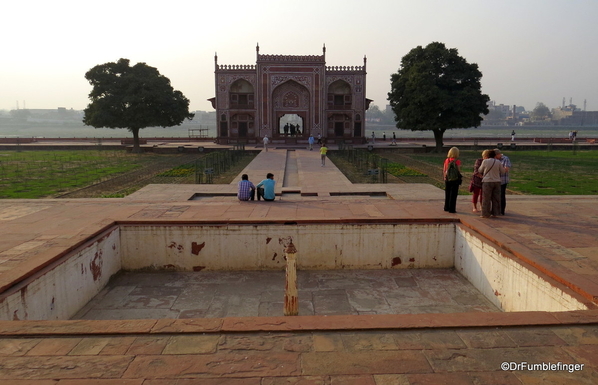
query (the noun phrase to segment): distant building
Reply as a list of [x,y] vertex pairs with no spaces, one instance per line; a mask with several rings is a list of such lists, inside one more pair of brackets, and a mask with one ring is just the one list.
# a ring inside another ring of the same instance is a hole
[[218,141],[224,143],[241,141],[256,142],[266,134],[274,140],[292,143],[300,139],[307,139],[310,134],[316,136],[320,134],[330,141],[363,142],[365,138],[365,113],[371,100],[365,98],[366,88],[366,57],[362,66],[326,66],[324,46],[322,55],[297,56],[293,55],[262,55],[256,46],[256,65],[220,65],[215,55],[215,70],[216,96],[210,100],[216,110],[218,134]]

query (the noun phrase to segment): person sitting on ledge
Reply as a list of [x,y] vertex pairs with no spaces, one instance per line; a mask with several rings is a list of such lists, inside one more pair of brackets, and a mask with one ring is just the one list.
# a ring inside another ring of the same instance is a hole
[[265,201],[275,201],[275,182],[273,178],[275,176],[271,173],[267,173],[266,179],[263,180],[256,186],[257,190],[257,196],[258,202],[262,196]]
[[255,197],[255,192],[256,188],[253,183],[248,180],[248,174],[242,174],[242,180],[238,182],[238,192],[237,196],[240,201],[249,201],[249,200],[253,201]]

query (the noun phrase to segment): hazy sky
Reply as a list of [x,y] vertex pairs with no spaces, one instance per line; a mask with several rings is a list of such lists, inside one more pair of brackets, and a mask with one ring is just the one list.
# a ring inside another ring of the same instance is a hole
[[367,56],[367,97],[383,108],[390,86],[390,75],[398,70],[401,58],[416,46],[438,41],[458,50],[467,60],[478,64],[483,74],[483,91],[498,103],[522,105],[530,110],[540,101],[552,108],[561,105],[563,97],[582,108],[587,98],[587,110],[598,110],[598,0],[332,0],[273,1],[269,0],[187,1],[174,0],[159,2],[141,1],[31,0],[3,2],[0,29],[0,109],[24,108],[65,108],[84,109],[87,105],[91,87],[84,77],[85,72],[95,65],[126,58],[155,67],[191,100],[191,110],[212,110],[211,105],[205,100],[214,96],[214,55],[217,51],[219,64],[255,64],[255,46],[259,42],[261,54],[320,55],[325,43],[327,65],[363,65],[363,56]]

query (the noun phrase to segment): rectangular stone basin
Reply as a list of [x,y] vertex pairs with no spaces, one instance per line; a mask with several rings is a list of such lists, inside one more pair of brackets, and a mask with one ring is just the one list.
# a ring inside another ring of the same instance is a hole
[[[429,308],[446,306],[451,300],[464,306],[445,310],[455,312],[482,311],[567,311],[588,309],[588,302],[579,294],[539,272],[475,232],[457,222],[429,222],[407,221],[398,223],[277,223],[221,224],[115,223],[48,266],[0,294],[0,320],[51,320],[77,318],[93,318],[91,310],[107,295],[146,296],[146,300],[133,297],[131,307],[137,310],[161,308],[150,298],[178,295],[164,302],[162,309],[170,309],[168,301],[201,301],[210,290],[210,275],[235,275],[236,280],[222,286],[224,292],[244,303],[251,300],[251,294],[240,300],[239,291],[249,291],[234,282],[268,276],[268,287],[259,293],[271,292],[272,299],[263,303],[277,303],[284,288],[285,248],[291,241],[296,248],[299,273],[299,294],[304,293],[303,314],[326,314],[325,301],[346,301],[348,314],[373,314],[401,312],[400,300],[410,302],[422,312],[430,312]],[[136,318],[203,317],[226,316],[232,313],[204,312],[188,304],[177,309],[196,309],[184,314],[165,311],[142,317],[143,311],[131,312],[127,317]],[[440,300],[424,309],[424,299],[431,295],[413,292],[413,286],[435,286],[442,289],[442,277],[454,283],[465,284],[462,290],[434,291]],[[147,293],[135,292],[131,285],[118,280],[140,274],[153,281]],[[386,287],[385,299],[377,298],[374,291],[353,286],[361,278]],[[250,315],[277,315],[279,310],[259,310],[261,302],[254,298],[258,310]],[[178,292],[172,279],[160,274],[165,272],[183,277]],[[186,284],[195,288],[180,300]],[[312,288],[314,279],[329,291]],[[476,289],[469,292],[466,286],[471,286]],[[358,291],[343,297],[350,290]],[[112,293],[114,287],[122,287]]]

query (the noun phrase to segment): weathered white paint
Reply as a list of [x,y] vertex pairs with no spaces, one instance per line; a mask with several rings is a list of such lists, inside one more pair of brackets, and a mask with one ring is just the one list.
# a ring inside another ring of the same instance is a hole
[[455,268],[464,276],[486,297],[495,305],[506,312],[527,311],[559,311],[586,310],[587,306],[577,298],[571,295],[569,290],[559,285],[550,283],[531,269],[526,267],[515,260],[504,255],[493,245],[484,241],[461,226],[456,227]]
[[145,268],[187,270],[239,270],[284,269],[284,249],[291,239],[302,256],[298,263],[298,269],[337,269],[341,268],[362,269],[401,268],[447,268],[453,266],[454,246],[454,224],[445,224],[344,224],[278,225],[171,226],[153,226],[131,225],[121,226],[121,244],[123,259],[123,268],[133,270]]
[[100,292],[107,283],[110,277],[121,269],[120,247],[118,227],[115,227],[78,250],[73,251],[70,255],[63,258],[15,287],[0,295],[0,320],[52,320],[69,319],[89,301]]
[[22,319],[36,320],[68,319],[103,289],[111,276],[121,270],[155,269],[182,270],[240,270],[285,269],[284,251],[291,240],[298,252],[297,267],[301,269],[331,269],[448,268],[455,267],[481,292],[503,311],[567,311],[587,308],[578,296],[563,286],[548,282],[534,270],[503,254],[497,247],[458,225],[450,223],[414,224],[327,224],[291,225],[122,225],[107,231],[42,271],[0,295],[0,320]]

